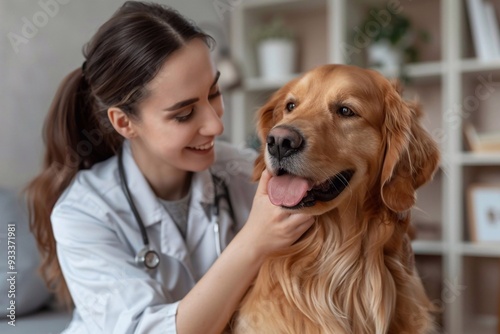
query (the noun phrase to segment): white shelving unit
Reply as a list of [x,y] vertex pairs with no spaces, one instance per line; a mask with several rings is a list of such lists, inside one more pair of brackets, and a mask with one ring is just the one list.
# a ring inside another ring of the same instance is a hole
[[[465,98],[473,93],[479,83],[477,77],[493,75],[495,82],[500,82],[500,59],[486,62],[475,59],[465,0],[399,0],[404,12],[417,26],[431,32],[431,42],[422,46],[421,62],[407,66],[407,73],[412,80],[406,88],[406,95],[419,97],[427,116],[425,125],[441,146],[443,160],[442,165],[433,182],[419,191],[418,209],[413,218],[440,228],[440,236],[428,240],[417,237],[413,245],[421,275],[430,297],[440,305],[442,310],[440,321],[442,332],[455,334],[500,333],[498,321],[500,302],[500,243],[492,244],[472,243],[469,238],[466,200],[468,185],[477,182],[500,182],[500,154],[476,154],[467,151],[463,143],[462,123],[465,119],[474,121],[480,130],[482,125],[500,130],[500,88],[496,88],[491,101],[483,101],[472,114],[461,113],[461,106]],[[386,0],[244,0],[233,10],[231,22],[231,37],[232,53],[244,67],[244,82],[242,88],[231,94],[231,117],[230,136],[234,144],[243,145],[254,130],[255,112],[273,92],[289,81],[292,77],[271,81],[259,78],[254,50],[249,32],[252,28],[277,13],[297,32],[301,50],[299,72],[304,72],[315,66],[327,63],[350,63],[339,46],[349,42],[355,27],[359,25],[366,9],[372,5],[388,5]],[[356,65],[363,66],[363,57],[358,55],[351,60]],[[500,15],[500,0],[492,0],[498,15]]]

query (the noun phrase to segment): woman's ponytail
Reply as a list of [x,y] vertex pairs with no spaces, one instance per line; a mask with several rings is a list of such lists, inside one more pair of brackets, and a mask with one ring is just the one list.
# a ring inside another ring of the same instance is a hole
[[28,203],[30,215],[31,229],[37,241],[38,247],[42,255],[41,274],[47,284],[56,294],[65,305],[71,305],[71,299],[62,275],[56,255],[56,247],[50,219],[51,212],[58,199],[80,169],[90,168],[94,163],[101,161],[113,155],[116,148],[111,146],[108,142],[110,137],[117,136],[111,130],[106,130],[106,126],[100,126],[94,114],[93,106],[96,105],[87,82],[79,67],[64,78],[57,91],[44,124],[43,137],[46,148],[42,172],[30,182],[26,189]]

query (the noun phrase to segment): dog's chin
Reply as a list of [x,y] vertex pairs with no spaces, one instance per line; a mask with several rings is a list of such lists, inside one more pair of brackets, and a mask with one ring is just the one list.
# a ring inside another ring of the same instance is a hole
[[293,206],[286,206],[282,205],[283,208],[295,210],[313,207],[320,202],[328,202],[333,200],[339,196],[349,185],[349,183],[355,173],[354,169],[347,169],[312,187],[306,194],[299,203]]

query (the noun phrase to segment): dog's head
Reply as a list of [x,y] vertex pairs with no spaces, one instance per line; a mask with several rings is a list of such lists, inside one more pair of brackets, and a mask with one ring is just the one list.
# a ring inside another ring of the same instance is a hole
[[403,101],[397,87],[375,71],[342,65],[326,65],[317,68],[290,82],[276,92],[258,112],[258,135],[263,144],[260,156],[256,162],[254,178],[257,179],[266,166],[273,176],[268,185],[269,197],[273,203],[287,208],[303,210],[313,214],[321,214],[335,207],[358,191],[375,191],[381,202],[394,212],[404,212],[415,204],[415,190],[430,179],[438,165],[439,157],[437,146],[419,123],[420,112],[416,105]]

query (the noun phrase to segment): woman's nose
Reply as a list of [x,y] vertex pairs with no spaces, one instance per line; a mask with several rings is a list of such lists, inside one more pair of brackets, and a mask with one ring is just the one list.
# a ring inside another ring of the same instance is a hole
[[223,133],[224,127],[222,120],[223,108],[222,106],[214,106],[208,103],[206,110],[206,116],[203,121],[203,123],[200,129],[200,134],[207,136],[218,136]]

